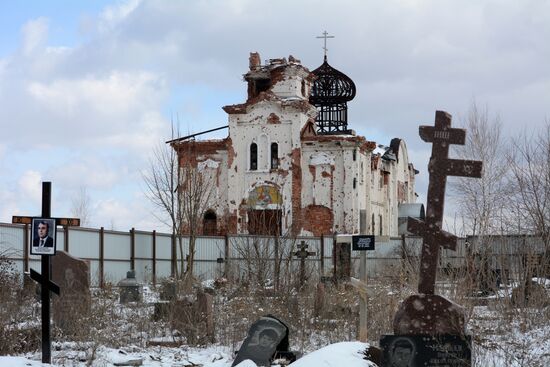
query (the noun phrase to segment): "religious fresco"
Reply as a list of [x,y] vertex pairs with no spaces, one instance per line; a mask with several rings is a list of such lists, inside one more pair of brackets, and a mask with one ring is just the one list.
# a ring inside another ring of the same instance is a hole
[[262,207],[266,207],[269,205],[273,205],[282,206],[282,199],[281,195],[276,187],[272,186],[265,185],[263,186],[259,186],[250,191],[248,201],[247,203],[249,208]]

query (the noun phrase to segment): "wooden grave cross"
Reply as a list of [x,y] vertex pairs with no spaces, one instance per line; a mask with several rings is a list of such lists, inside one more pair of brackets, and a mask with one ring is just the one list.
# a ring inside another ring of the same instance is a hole
[[308,246],[305,241],[301,241],[301,243],[299,246],[299,251],[294,252],[295,256],[300,258],[300,278],[301,282],[304,282],[306,277],[305,274],[305,261],[307,257],[316,255],[316,252],[311,251],[307,251]]
[[435,126],[419,126],[419,135],[423,141],[432,143],[432,152],[428,166],[429,180],[426,217],[424,221],[409,217],[407,224],[408,231],[419,236],[423,237],[423,243],[421,256],[418,292],[424,294],[434,294],[435,283],[440,246],[447,249],[456,250],[457,237],[445,231],[441,230],[443,218],[446,180],[448,176],[472,177],[479,178],[482,172],[482,161],[448,159],[450,144],[465,145],[466,129],[451,128],[451,115],[443,111],[436,111]]
[[[55,256],[55,243],[54,245],[54,254],[41,254],[41,274],[30,268],[30,277],[41,285],[41,309],[42,339],[41,343],[42,349],[42,362],[51,364],[51,335],[50,312],[50,292],[60,295],[60,287],[51,280],[51,267],[50,256]],[[42,182],[42,210],[41,217],[17,216],[12,216],[12,223],[16,224],[24,224],[28,225],[32,223],[34,218],[49,219],[54,219],[54,225],[73,226],[80,226],[80,218],[55,218],[51,217],[51,182]]]

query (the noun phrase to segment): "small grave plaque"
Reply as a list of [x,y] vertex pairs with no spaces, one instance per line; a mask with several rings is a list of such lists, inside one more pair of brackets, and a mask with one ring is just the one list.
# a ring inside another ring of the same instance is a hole
[[352,249],[355,251],[370,251],[375,250],[375,236],[373,235],[353,235],[352,238]]
[[276,352],[284,352],[288,351],[288,328],[284,323],[272,316],[268,315],[262,317],[250,327],[247,338],[244,340],[232,365],[235,366],[247,359],[251,360],[259,366],[270,366],[272,360]]
[[445,334],[436,336],[405,335],[386,335],[381,337],[380,344],[383,351],[383,358],[381,367],[467,367],[471,366],[471,340],[470,336],[462,336]]

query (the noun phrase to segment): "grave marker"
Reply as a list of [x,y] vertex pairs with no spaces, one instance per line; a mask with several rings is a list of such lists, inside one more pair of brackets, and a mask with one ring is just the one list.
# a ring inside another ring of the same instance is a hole
[[305,260],[310,256],[315,256],[317,252],[307,251],[307,249],[308,245],[304,242],[306,241],[301,241],[301,243],[299,247],[299,251],[294,252],[294,255],[299,258],[300,258],[300,278],[301,284],[305,284],[304,283],[306,279],[305,264]]
[[[51,269],[50,256],[55,256],[55,237],[52,244],[52,250],[37,252],[41,257],[41,275],[31,269],[31,278],[41,284],[41,310],[42,332],[42,363],[51,363],[51,343],[50,302],[50,290],[60,295],[60,290],[58,285],[51,281],[50,275]],[[12,216],[12,223],[26,224],[30,224],[37,219],[44,219],[49,221],[54,228],[58,219],[61,223],[65,221],[79,224],[80,220],[75,218],[51,218],[51,182],[42,182],[42,212],[40,217],[20,216]],[[33,247],[40,248],[40,244]]]
[[429,167],[429,183],[427,201],[427,213],[425,221],[408,217],[408,231],[423,237],[423,242],[419,274],[418,294],[409,297],[403,301],[395,315],[393,325],[394,335],[382,336],[380,343],[383,350],[382,366],[434,367],[441,366],[471,366],[471,341],[469,336],[465,335],[464,308],[434,293],[440,246],[454,250],[456,246],[456,236],[441,230],[444,206],[446,180],[448,176],[481,177],[482,161],[448,159],[449,144],[464,144],[466,131],[462,129],[451,128],[451,116],[443,111],[436,111],[435,126],[420,126],[419,133],[422,140],[433,143]]
[[432,154],[428,165],[429,177],[429,183],[427,201],[427,215],[424,221],[408,217],[408,231],[424,238],[422,248],[418,292],[425,294],[434,294],[435,280],[440,246],[454,250],[456,246],[456,236],[441,230],[443,217],[446,181],[448,176],[474,177],[481,178],[482,162],[469,160],[457,160],[448,158],[450,144],[465,145],[466,129],[451,128],[451,116],[443,111],[436,111],[435,126],[420,126],[419,134],[423,141],[432,143]]

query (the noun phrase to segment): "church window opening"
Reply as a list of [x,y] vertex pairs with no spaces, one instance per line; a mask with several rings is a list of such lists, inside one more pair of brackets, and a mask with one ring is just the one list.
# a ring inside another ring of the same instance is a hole
[[357,179],[355,178],[353,178],[353,187],[355,190],[357,183]]
[[373,212],[371,220],[371,234],[374,235],[375,233],[375,215]]
[[353,160],[354,161],[356,161],[356,150],[355,148],[352,152]]
[[382,236],[383,234],[383,220],[382,215],[379,215],[379,235]]
[[271,146],[271,169],[277,169],[279,165],[278,150],[278,144],[276,143],[272,143]]
[[258,147],[256,143],[252,143],[250,146],[250,170],[257,170],[258,166]]
[[203,220],[203,235],[216,235],[217,233],[217,217],[214,211],[212,210],[208,210],[205,214]]

